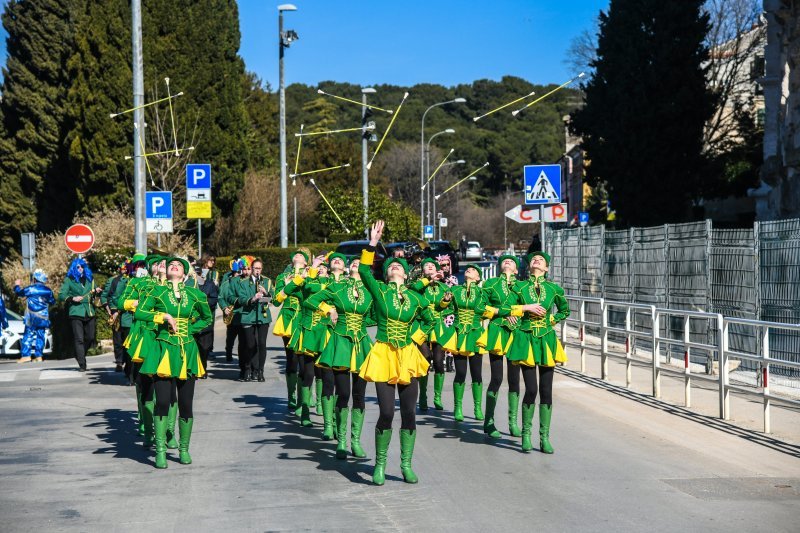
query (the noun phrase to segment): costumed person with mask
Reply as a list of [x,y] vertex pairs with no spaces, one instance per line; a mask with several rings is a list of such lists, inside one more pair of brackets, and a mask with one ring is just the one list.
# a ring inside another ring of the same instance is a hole
[[239,282],[243,265],[243,260],[236,258],[230,261],[230,271],[223,276],[218,293],[218,305],[222,311],[223,317],[223,321],[226,327],[225,352],[226,362],[232,362],[233,356],[233,348],[240,331],[239,325],[233,323],[235,307],[235,289]]
[[[445,378],[445,351],[455,352],[456,348],[456,331],[452,323],[445,323],[445,317],[453,313],[453,308],[450,300],[445,300],[445,295],[450,291],[450,287],[443,281],[444,275],[438,262],[430,258],[426,258],[420,263],[422,274],[430,283],[422,288],[422,295],[431,303],[431,312],[433,320],[428,324],[423,325],[423,329],[429,340],[420,344],[420,349],[434,369],[434,409],[443,410],[442,393]],[[427,394],[428,374],[419,379],[419,406],[422,411],[428,411]]]
[[[436,261],[441,266],[443,277],[442,281],[446,286],[451,288],[459,284],[458,278],[453,273],[451,258],[450,254],[441,254],[436,257]],[[448,327],[452,327],[455,323],[455,314],[452,305],[440,312],[443,322]],[[453,351],[445,351],[445,372],[454,372]]]
[[[552,413],[552,392],[554,368],[557,363],[563,364],[568,360],[554,329],[554,325],[570,316],[570,307],[561,287],[546,279],[550,264],[550,256],[542,251],[535,251],[526,257],[529,266],[530,278],[525,281],[518,281],[513,287],[499,315],[520,317],[518,327],[513,333],[506,355],[509,360],[521,366],[525,390],[522,402],[522,448],[525,452],[532,450],[531,435],[537,392],[540,400],[539,420],[540,450],[550,455],[554,451],[549,439]],[[554,305],[557,312],[551,312]]]
[[[119,309],[117,305],[119,298],[124,291],[129,279],[129,267],[132,261],[127,259],[120,267],[117,273],[106,281],[101,294],[101,304],[109,315],[109,324],[112,330],[112,340],[117,372],[124,371],[129,384],[132,384],[131,377],[131,366],[130,359],[123,343],[127,337],[132,321],[132,316]],[[144,255],[140,254],[139,258],[144,259]]]
[[177,400],[179,412],[179,460],[181,464],[192,464],[189,448],[194,419],[193,414],[193,401],[196,379],[205,374],[194,335],[207,327],[213,319],[205,294],[184,284],[190,265],[184,258],[171,257],[166,260],[167,268],[167,284],[155,289],[136,310],[135,317],[157,324],[156,340],[160,347],[160,357],[149,357],[144,361],[141,372],[154,377],[156,402],[154,419],[155,437],[155,466],[160,469],[167,468],[166,452],[168,416],[171,402]]
[[[517,326],[517,317],[495,317],[489,323],[483,335],[478,341],[478,345],[489,352],[491,377],[486,396],[486,408],[484,426],[484,432],[492,438],[500,438],[500,434],[496,427],[494,416],[499,390],[503,381],[504,358],[507,364],[508,384],[508,411],[509,431],[512,436],[521,437],[521,430],[518,423],[520,384],[520,367],[504,357],[510,344],[512,334]],[[504,305],[512,288],[517,282],[517,275],[519,268],[519,260],[515,255],[505,254],[498,257],[498,269],[501,274],[484,282],[483,291],[486,303],[498,309]]]
[[275,280],[275,290],[276,296],[273,301],[273,305],[282,305],[273,330],[273,335],[281,337],[284,345],[286,357],[285,376],[287,388],[287,407],[289,411],[294,411],[299,407],[300,381],[298,377],[298,371],[300,364],[300,357],[288,346],[293,333],[301,304],[299,298],[295,295],[287,296],[284,290],[287,283],[291,282],[293,278],[305,270],[310,257],[310,252],[304,249],[299,249],[293,254],[291,262]]
[[241,280],[236,287],[236,301],[239,308],[239,321],[247,355],[247,361],[245,370],[244,381],[254,381],[265,382],[264,371],[266,360],[266,349],[267,335],[271,320],[269,305],[273,296],[274,288],[272,282],[269,278],[262,275],[263,263],[260,259],[253,259],[250,268],[251,275]]
[[[377,281],[373,275],[372,268],[376,247],[383,234],[384,222],[380,219],[371,228],[369,245],[362,253],[358,271],[365,287],[372,296],[377,326],[376,341],[362,365],[359,374],[362,379],[375,383],[379,406],[379,416],[375,430],[376,461],[372,481],[379,486],[384,484],[388,449],[392,434],[392,422],[395,411],[395,397],[399,394],[401,419],[400,441],[401,451],[401,470],[406,483],[418,483],[418,477],[412,469],[412,460],[416,437],[416,407],[418,392],[418,378],[427,375],[429,364],[411,337],[415,319],[425,324],[432,320],[428,301],[421,295],[405,286],[408,275],[408,266],[403,258],[388,258],[384,264],[384,276],[386,283]],[[427,279],[421,279],[422,284],[427,284]]]
[[98,295],[102,288],[96,288],[93,278],[93,274],[85,259],[79,257],[72,261],[58,295],[58,299],[65,303],[73,335],[75,357],[79,365],[79,370],[84,373],[87,367],[86,360],[87,351],[95,344],[96,324],[96,315],[93,304],[93,298]]
[[464,272],[465,283],[451,288],[451,299],[456,312],[457,346],[454,357],[456,372],[453,385],[454,395],[454,418],[458,421],[463,421],[463,398],[466,386],[466,376],[468,366],[472,382],[471,385],[475,419],[484,420],[482,405],[483,388],[482,379],[482,359],[486,350],[478,345],[478,341],[483,333],[482,319],[491,318],[497,313],[498,309],[488,305],[484,298],[482,290],[479,284],[481,280],[481,268],[474,264],[468,264]]
[[[24,317],[25,328],[20,345],[20,356],[19,363],[29,362],[33,360],[39,362],[43,361],[43,352],[47,329],[50,328],[49,309],[56,301],[51,289],[46,286],[47,276],[41,269],[36,269],[33,274],[33,284],[23,288],[20,279],[15,280],[14,292],[18,297],[27,299]],[[8,328],[8,324],[6,319],[4,328]]]
[[324,429],[323,439],[328,440],[333,437],[335,427],[338,440],[336,457],[344,460],[347,456],[347,426],[351,393],[351,379],[353,404],[350,437],[350,450],[355,457],[362,458],[366,457],[360,440],[364,420],[366,381],[357,375],[373,344],[365,330],[371,319],[373,298],[365,287],[358,272],[359,260],[353,260],[350,266],[350,278],[343,277],[347,258],[338,252],[329,256],[332,278],[325,289],[311,296],[303,302],[304,308],[326,314],[332,322],[331,335],[317,361],[317,365],[333,373],[334,385],[325,380],[322,394]]

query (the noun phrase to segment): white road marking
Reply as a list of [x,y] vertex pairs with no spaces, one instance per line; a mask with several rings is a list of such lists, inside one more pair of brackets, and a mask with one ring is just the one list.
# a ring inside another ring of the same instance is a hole
[[67,379],[80,377],[80,373],[76,370],[42,370],[39,375],[39,379],[42,380]]

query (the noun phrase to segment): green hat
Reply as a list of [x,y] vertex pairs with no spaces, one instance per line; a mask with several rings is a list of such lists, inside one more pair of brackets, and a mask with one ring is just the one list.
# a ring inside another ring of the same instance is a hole
[[543,251],[535,251],[526,255],[526,261],[529,265],[534,256],[538,255],[544,258],[548,267],[550,266],[551,259],[550,255]]
[[139,253],[134,253],[130,259],[131,263],[142,262],[140,261],[145,261],[147,257],[145,254]]
[[472,268],[478,271],[479,279],[483,278],[482,277],[482,270],[480,266],[474,263],[470,263],[468,264],[467,264],[464,270],[465,272],[467,268]]
[[305,258],[306,262],[306,263],[310,262],[310,259],[308,255],[305,251],[298,249],[292,255],[293,258],[294,256],[295,255],[300,254]]
[[432,264],[436,267],[437,271],[442,269],[441,268],[441,267],[437,261],[431,258],[425,258],[420,264],[420,268],[423,268],[425,264],[429,264],[428,263]]
[[502,254],[498,259],[497,263],[498,269],[500,268],[504,260],[509,259],[513,261],[515,264],[518,271],[520,267],[520,264],[519,259],[517,256],[510,254]]
[[162,256],[157,254],[153,254],[148,256],[147,256],[145,260],[148,269],[150,269],[151,268],[153,264],[161,262],[165,258]]
[[181,263],[184,268],[184,274],[187,275],[189,274],[191,268],[188,261],[186,259],[179,257],[169,257],[164,259],[166,259],[166,261],[167,265],[173,261],[177,261]]
[[404,258],[398,258],[392,257],[386,259],[384,263],[383,270],[385,276],[388,271],[388,267],[393,263],[399,263],[403,268],[407,275],[409,268],[408,264]]
[[348,262],[346,256],[340,253],[336,252],[329,254],[327,258],[327,264],[329,265],[333,260],[338,258],[342,260],[345,266],[347,266]]

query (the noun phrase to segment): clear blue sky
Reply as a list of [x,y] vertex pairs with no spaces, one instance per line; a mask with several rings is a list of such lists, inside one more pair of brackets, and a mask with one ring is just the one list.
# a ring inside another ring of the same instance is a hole
[[[497,80],[506,75],[515,75],[535,83],[555,83],[565,81],[571,77],[563,61],[570,39],[589,26],[600,10],[607,8],[608,0],[371,0],[296,0],[298,11],[285,14],[285,26],[298,32],[300,39],[286,52],[286,83],[299,82],[313,85],[326,79],[365,85],[383,83],[410,85],[422,82],[437,83],[448,86],[485,78]],[[239,0],[242,40],[240,52],[248,68],[276,87],[278,79],[277,50],[277,1]],[[0,63],[5,65],[5,33],[0,29]]]

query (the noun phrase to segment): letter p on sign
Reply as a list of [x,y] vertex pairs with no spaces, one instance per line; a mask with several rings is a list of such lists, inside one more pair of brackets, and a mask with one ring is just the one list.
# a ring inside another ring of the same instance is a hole
[[164,205],[164,199],[160,197],[153,197],[152,199],[151,197],[152,204],[151,208],[153,213],[158,213],[159,209],[157,208],[165,206]]
[[211,189],[211,164],[188,164],[186,167],[186,189]]

